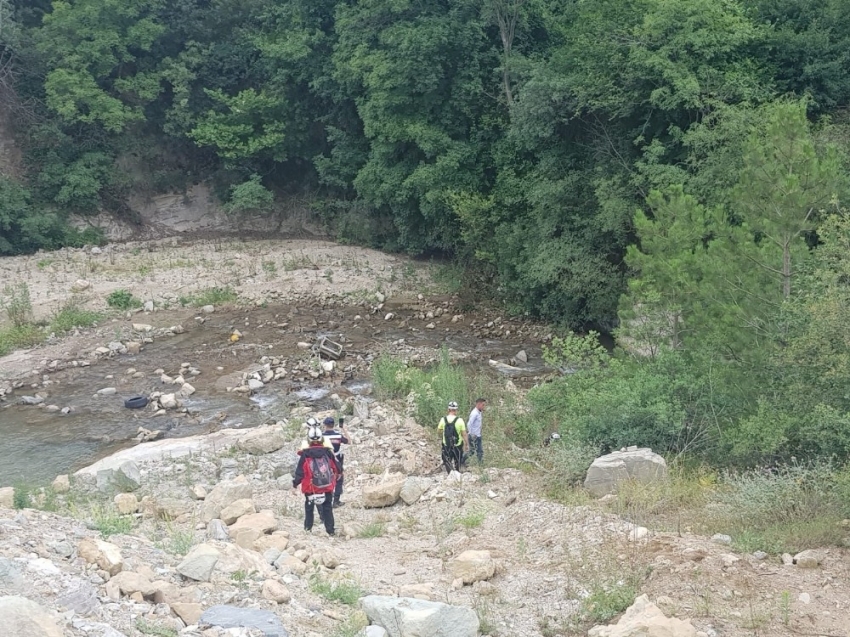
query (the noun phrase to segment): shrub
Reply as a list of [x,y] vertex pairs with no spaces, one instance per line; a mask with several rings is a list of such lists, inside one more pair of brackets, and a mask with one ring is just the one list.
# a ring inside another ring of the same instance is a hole
[[414,415],[418,423],[427,426],[436,426],[442,416],[446,414],[446,408],[449,401],[457,401],[460,407],[459,413],[463,414],[470,402],[468,382],[463,371],[459,366],[451,364],[447,349],[443,348],[441,352],[441,359],[437,366],[430,371],[425,371],[420,379],[415,379],[418,384],[414,387],[415,397],[415,408]]
[[320,595],[330,601],[335,601],[352,606],[356,604],[360,598],[365,595],[365,591],[356,582],[346,581],[330,582],[321,578],[319,575],[315,574],[310,577],[310,590],[315,593]]
[[372,363],[372,377],[376,392],[382,398],[400,398],[405,396],[412,390],[414,370],[410,369],[403,361],[397,358],[382,354]]
[[138,299],[134,297],[132,293],[125,289],[119,289],[114,291],[107,296],[106,301],[108,306],[116,309],[125,310],[142,306],[142,302]]
[[223,206],[228,214],[250,213],[254,212],[261,213],[267,213],[272,209],[274,201],[274,194],[262,185],[259,175],[254,174],[246,182],[230,187],[230,200]]
[[191,305],[198,307],[202,307],[206,305],[217,305],[235,301],[239,298],[237,294],[231,287],[212,287],[198,292],[189,298]]
[[31,323],[33,318],[32,311],[32,306],[29,288],[26,283],[20,283],[15,285],[6,285],[4,289],[4,294],[2,306],[5,310],[9,320],[14,328],[21,328]]
[[78,328],[89,327],[97,323],[102,318],[99,313],[82,308],[78,299],[72,298],[61,308],[55,313],[51,321],[50,326],[51,331],[58,332],[66,332]]
[[850,513],[850,471],[846,468],[839,470],[825,460],[806,464],[796,463],[769,469],[755,469],[740,473],[727,473],[714,493],[712,515],[708,530],[728,533],[740,549],[750,551],[758,549],[774,553],[786,552],[794,553],[804,549],[840,543],[843,536],[840,521]]
[[43,332],[34,325],[26,325],[19,328],[12,328],[5,330],[0,330],[0,356],[4,355],[15,349],[25,347],[30,347],[36,345],[42,341],[44,336]]

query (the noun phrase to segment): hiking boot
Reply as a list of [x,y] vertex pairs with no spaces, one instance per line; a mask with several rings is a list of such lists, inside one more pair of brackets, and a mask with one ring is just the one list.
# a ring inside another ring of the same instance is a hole
[[334,508],[338,508],[344,506],[344,502],[340,501],[341,500],[337,500],[333,502],[333,506]]

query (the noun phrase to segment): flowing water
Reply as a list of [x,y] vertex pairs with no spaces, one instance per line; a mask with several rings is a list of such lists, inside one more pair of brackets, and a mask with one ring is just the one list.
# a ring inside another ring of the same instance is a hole
[[[462,324],[450,324],[449,330],[427,330],[414,319],[409,322],[417,331],[387,324],[379,317],[355,320],[357,309],[303,309],[291,306],[275,308],[215,313],[201,326],[190,317],[183,321],[187,332],[177,336],[159,338],[139,353],[99,361],[88,367],[70,368],[50,374],[51,386],[19,390],[0,406],[0,485],[17,483],[43,483],[132,444],[139,428],[165,430],[165,437],[183,437],[229,427],[251,427],[286,416],[293,405],[306,403],[320,409],[332,407],[331,394],[368,394],[372,386],[362,360],[403,338],[408,346],[437,350],[444,345],[469,355],[469,364],[486,370],[488,358],[507,360],[522,347],[539,362],[539,351],[518,339],[481,339],[469,334]],[[225,392],[226,377],[249,367],[265,355],[297,360],[305,354],[296,346],[299,341],[311,342],[320,335],[345,340],[346,356],[339,366],[355,363],[356,370],[345,379],[298,381],[282,379],[271,383],[249,398]],[[131,410],[124,407],[124,398],[177,389],[161,385],[157,368],[175,376],[184,361],[202,371],[197,377],[187,379],[198,391],[184,402],[190,413],[154,417],[152,409]],[[20,403],[19,397],[47,391],[46,405],[72,408],[68,415]],[[156,313],[147,319],[156,325],[173,325],[176,318]],[[228,338],[235,327],[245,335],[239,343],[231,344]],[[96,396],[97,390],[116,386],[117,395]],[[140,379],[127,374],[130,367],[144,374]]]

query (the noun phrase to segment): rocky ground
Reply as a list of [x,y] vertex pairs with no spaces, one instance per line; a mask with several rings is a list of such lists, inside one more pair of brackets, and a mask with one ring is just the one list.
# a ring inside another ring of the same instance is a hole
[[[785,563],[779,556],[735,554],[723,539],[664,533],[631,525],[607,510],[602,502],[572,508],[546,500],[546,476],[491,466],[448,476],[441,470],[434,432],[416,425],[403,404],[385,404],[344,392],[335,399],[334,413],[347,412],[354,444],[346,451],[346,505],[335,512],[338,535],[329,538],[318,523],[309,535],[303,529],[303,497],[292,492],[290,477],[306,413],[325,414],[302,404],[291,405],[282,421],[252,430],[228,429],[188,440],[159,440],[129,448],[28,497],[0,488],[0,612],[11,637],[266,636],[353,637],[370,618],[388,624],[393,635],[483,635],[545,637],[588,634],[587,610],[602,616],[615,591],[647,595],[617,628],[593,629],[594,637],[628,637],[642,620],[667,628],[670,637],[777,635],[850,636],[849,555],[840,549],[816,551]],[[137,356],[132,365],[150,376],[160,366],[151,413],[161,408],[173,414],[189,390],[213,391],[214,380],[203,380],[218,357],[164,366],[149,358],[157,341],[178,338],[171,326],[197,327],[196,312],[164,307],[176,280],[200,290],[211,285],[201,269],[179,274],[182,264],[158,271],[149,298],[138,291],[139,280],[108,269],[111,249],[131,259],[146,253],[145,245],[112,247],[94,257],[104,268],[83,271],[53,261],[42,267],[34,256],[26,272],[57,268],[53,293],[47,275],[42,311],[79,278],[87,277],[90,304],[97,305],[108,290],[124,287],[157,304],[156,311],[119,320],[126,332],[100,327],[0,362],[7,376],[7,403],[23,393],[53,392],[41,373],[54,361],[68,373]],[[399,331],[465,328],[490,339],[539,328],[467,315],[453,322],[460,310],[440,301],[385,307],[393,296],[417,300],[416,289],[428,292],[426,280],[403,279],[414,265],[369,252],[369,267],[391,269],[377,291],[375,271],[350,280],[352,295],[345,296],[340,276],[309,275],[274,284],[278,299],[315,305],[349,303],[379,331],[392,322]],[[286,356],[249,351],[219,392],[235,401],[250,381],[284,383],[283,374],[324,378],[325,370],[299,362],[299,334],[292,332]],[[194,249],[213,260],[240,259],[238,242],[226,247],[171,246],[152,243],[150,254],[188,260]],[[262,262],[272,253],[282,260],[283,246],[243,247],[258,266],[258,281],[264,286]],[[395,596],[447,604],[437,610],[393,607]],[[252,306],[261,301],[245,278],[219,282],[236,286]],[[437,624],[395,628],[417,616]],[[90,252],[72,251],[72,259],[90,260]],[[328,373],[331,386],[347,364]],[[408,352],[428,356],[426,345]],[[140,343],[140,353],[131,354],[129,343]],[[24,382],[22,374],[38,377],[38,383]],[[325,246],[331,260],[341,254]],[[236,623],[260,628],[227,628]],[[132,326],[153,323],[150,331]]]
[[187,456],[132,463],[129,452],[56,484],[50,507],[67,512],[63,515],[32,509],[0,509],[0,594],[22,596],[52,610],[66,637],[231,634],[197,628],[201,613],[214,606],[270,611],[290,635],[323,636],[352,634],[362,618],[356,600],[363,595],[405,596],[442,602],[475,610],[482,634],[545,636],[577,634],[582,602],[605,583],[640,572],[650,573],[640,589],[668,615],[690,620],[698,633],[676,632],[672,635],[844,635],[848,626],[847,555],[837,550],[817,552],[796,564],[783,564],[779,558],[735,554],[717,540],[640,531],[600,507],[567,507],[536,498],[538,478],[510,469],[485,469],[447,476],[440,470],[432,436],[404,415],[374,403],[368,414],[361,404],[349,427],[355,442],[347,452],[346,506],[336,510],[337,537],[328,537],[318,523],[311,534],[303,531],[302,497],[292,493],[290,479],[299,428],[276,425],[240,433],[214,452],[205,450]]

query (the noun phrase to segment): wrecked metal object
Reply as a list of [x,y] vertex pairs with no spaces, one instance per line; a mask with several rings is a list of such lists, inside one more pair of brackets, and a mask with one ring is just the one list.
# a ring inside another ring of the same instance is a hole
[[326,337],[323,337],[318,340],[315,346],[315,350],[320,354],[332,360],[338,360],[343,356],[344,350],[342,345],[331,340]]

